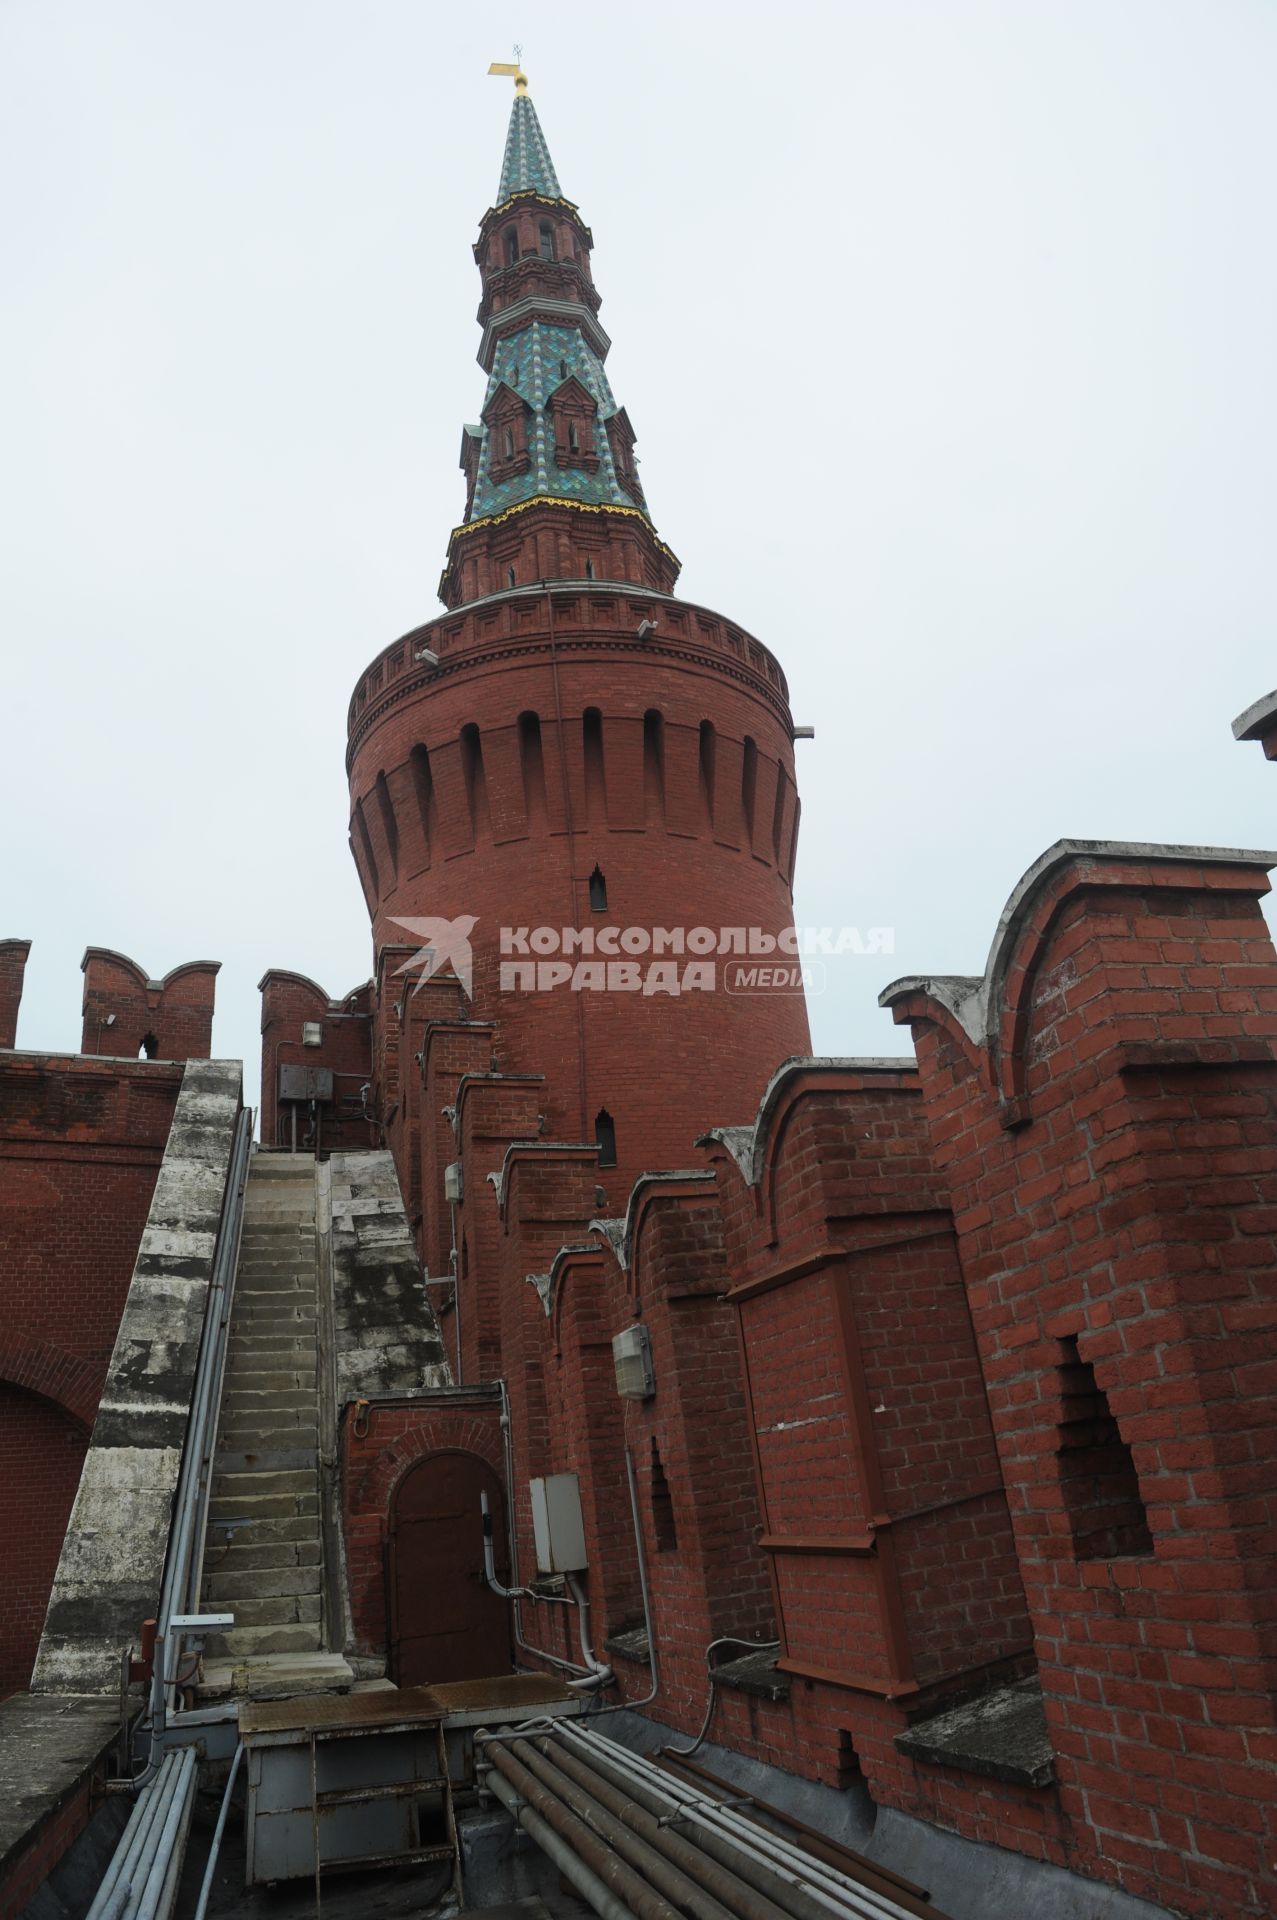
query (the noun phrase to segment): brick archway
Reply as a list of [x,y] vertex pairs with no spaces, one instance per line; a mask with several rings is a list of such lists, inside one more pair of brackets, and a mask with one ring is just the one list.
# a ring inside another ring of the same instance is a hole
[[101,1370],[50,1342],[19,1339],[0,1340],[0,1380],[34,1394],[56,1405],[86,1435],[90,1433],[95,1419],[101,1392]]

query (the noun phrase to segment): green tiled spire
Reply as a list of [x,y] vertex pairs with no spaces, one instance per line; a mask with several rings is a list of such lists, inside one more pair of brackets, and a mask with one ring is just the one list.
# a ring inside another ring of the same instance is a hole
[[532,190],[555,199],[563,197],[541,126],[530,98],[520,90],[514,99],[505,150],[500,184],[496,204],[501,205],[516,193]]

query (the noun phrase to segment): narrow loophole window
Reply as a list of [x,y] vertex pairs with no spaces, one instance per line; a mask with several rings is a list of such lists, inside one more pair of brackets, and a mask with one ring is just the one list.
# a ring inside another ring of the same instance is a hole
[[590,909],[594,911],[607,911],[608,901],[606,879],[597,863],[589,876],[588,884]]
[[516,585],[516,569],[512,564],[507,571],[508,587],[513,589]]
[[507,264],[513,264],[517,262],[519,255],[519,247],[517,230],[513,226],[505,231],[505,258]]
[[592,582],[596,576],[592,559],[587,557],[585,563],[585,578]]
[[1062,1398],[1062,1416],[1057,1429],[1057,1454],[1061,1486],[1077,1559],[1110,1559],[1149,1556],[1154,1548],[1131,1449],[1124,1440],[1091,1365],[1081,1358],[1075,1335],[1063,1340],[1057,1376]]
[[153,1032],[147,1032],[142,1038],[138,1058],[155,1059],[158,1053],[158,1040]]
[[655,1543],[658,1552],[677,1552],[678,1542],[672,1495],[657,1443],[654,1438],[651,1447],[650,1488]]
[[595,1124],[595,1138],[599,1151],[599,1168],[608,1168],[617,1166],[617,1154],[615,1125],[611,1115],[604,1109],[597,1114]]

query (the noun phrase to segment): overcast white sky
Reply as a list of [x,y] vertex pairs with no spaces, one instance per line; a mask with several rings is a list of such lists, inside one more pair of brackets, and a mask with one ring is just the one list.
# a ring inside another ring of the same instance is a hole
[[901,1052],[876,992],[903,971],[980,970],[1001,905],[1025,867],[1060,835],[1265,846],[1277,841],[1277,772],[1229,737],[1231,717],[1277,682],[1272,525],[1277,457],[1276,7],[1267,0],[858,0],[837,4],[435,6],[423,0],[0,0],[0,486],[4,832],[0,934],[33,938],[18,1044],[36,1049],[77,1045],[83,947],[117,946],[155,975],[190,957],[221,958],[215,1048],[257,1066],[259,976],[269,964],[299,968],[340,994],[370,972],[367,918],[346,845],[345,709],[356,676],[383,644],[432,615],[448,529],[462,514],[459,433],[481,396],[472,238],[496,187],[511,90],[485,73],[519,39],[562,184],[593,227],[613,385],[636,427],[655,524],[685,561],[680,591],[737,618],[778,652],[815,743],[799,746],[804,818],[797,910],[804,923],[894,926],[895,956],[845,962],[811,1012],[819,1052]]

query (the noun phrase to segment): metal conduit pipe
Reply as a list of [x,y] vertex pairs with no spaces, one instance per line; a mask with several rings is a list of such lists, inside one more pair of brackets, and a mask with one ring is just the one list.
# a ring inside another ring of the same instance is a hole
[[[555,1748],[552,1759],[546,1752],[551,1742],[514,1740],[510,1747],[553,1790],[622,1852],[625,1840],[637,1845],[645,1857],[642,1864],[652,1882],[699,1920],[719,1920],[726,1914],[733,1920],[786,1920],[781,1909],[772,1906],[737,1877],[714,1863],[680,1835],[667,1828],[575,1758]],[[665,1883],[657,1878],[658,1856],[663,1856],[665,1873],[674,1877]],[[600,1812],[610,1817],[607,1827],[596,1823]]]
[[681,1920],[676,1908],[654,1891],[652,1887],[593,1832],[498,1741],[485,1748],[485,1761],[499,1772],[520,1797],[525,1800],[623,1902],[639,1920]]
[[583,1788],[523,1741],[510,1741],[509,1749],[526,1767],[604,1842],[646,1879],[658,1893],[699,1920],[733,1920],[730,1910],[606,1809],[593,1793]]
[[230,1769],[213,1837],[195,1914],[194,1920],[204,1920],[212,1890],[217,1861],[232,1799],[233,1789],[245,1750],[241,1740],[237,1745]]
[[563,1737],[584,1746],[591,1761],[620,1787],[626,1789],[656,1814],[681,1813],[696,1829],[697,1844],[789,1910],[799,1920],[825,1920],[830,1913],[843,1920],[852,1913],[860,1920],[913,1920],[904,1907],[793,1848],[783,1840],[675,1781],[655,1783],[641,1761],[609,1740],[575,1727],[563,1728]]
[[[679,1781],[670,1780],[679,1805],[728,1835],[744,1841],[755,1853],[787,1874],[795,1874],[824,1910],[845,1914],[849,1901],[853,1911],[869,1920],[913,1920],[918,1907],[910,1895],[903,1902],[876,1874],[872,1883],[856,1879],[839,1867],[811,1855],[780,1834],[746,1819],[743,1815]],[[604,1743],[609,1753],[640,1768],[636,1778],[649,1783],[651,1778],[644,1765],[611,1742]],[[591,1733],[591,1743],[599,1738]]]
[[[831,1912],[844,1917],[849,1910],[867,1920],[910,1920],[909,1912],[889,1896],[855,1881],[850,1877],[802,1852],[776,1834],[743,1819],[739,1814],[680,1782],[670,1780],[670,1798],[689,1820],[735,1844],[744,1844],[754,1857],[799,1887],[804,1912],[814,1920]],[[642,1761],[610,1742],[604,1742],[603,1765],[609,1762],[630,1778],[635,1791],[660,1795]],[[588,1735],[591,1748],[599,1736]]]
[[196,1756],[193,1747],[182,1750],[179,1776],[147,1875],[133,1913],[133,1920],[168,1920],[174,1904],[193,1804],[196,1773]]
[[632,1912],[603,1882],[533,1808],[519,1798],[516,1792],[494,1770],[487,1774],[487,1788],[557,1867],[569,1883],[603,1920],[635,1920]]
[[153,1783],[142,1792],[85,1920],[164,1920],[172,1905],[183,1851],[178,1841],[193,1804],[196,1769],[196,1749],[185,1748],[166,1755]]
[[136,1804],[88,1913],[87,1920],[105,1920],[106,1911],[123,1912],[117,1897],[123,1890],[126,1904],[132,1896],[132,1878],[148,1844],[155,1821],[162,1816],[176,1781],[176,1755],[158,1777],[154,1785],[143,1792]]

